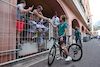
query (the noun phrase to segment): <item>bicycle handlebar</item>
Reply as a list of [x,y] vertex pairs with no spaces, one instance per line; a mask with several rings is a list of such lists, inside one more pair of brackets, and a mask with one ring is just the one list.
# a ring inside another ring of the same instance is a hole
[[50,37],[50,38],[49,42],[50,41],[52,40],[50,39],[57,40],[61,37],[54,38],[56,37]]
[[[60,36],[56,37],[57,38],[53,37],[50,37],[50,40],[48,41],[51,41],[51,39],[57,40],[62,37]],[[72,35],[66,35],[69,37],[74,36]]]

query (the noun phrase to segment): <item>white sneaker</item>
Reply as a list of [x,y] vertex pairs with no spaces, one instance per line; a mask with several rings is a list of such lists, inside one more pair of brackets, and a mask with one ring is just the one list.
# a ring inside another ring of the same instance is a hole
[[67,61],[71,61],[73,59],[69,56],[64,60]]
[[58,56],[55,56],[55,58],[58,58]]
[[57,60],[62,60],[64,58],[62,57],[58,57]]

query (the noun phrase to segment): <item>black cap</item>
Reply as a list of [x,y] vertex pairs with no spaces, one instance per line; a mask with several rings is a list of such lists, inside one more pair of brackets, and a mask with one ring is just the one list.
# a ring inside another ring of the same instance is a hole
[[26,1],[25,0],[21,0],[20,3],[26,3]]
[[55,11],[54,15],[57,15],[57,12]]
[[42,12],[43,8],[41,5],[40,5],[36,8],[39,8]]

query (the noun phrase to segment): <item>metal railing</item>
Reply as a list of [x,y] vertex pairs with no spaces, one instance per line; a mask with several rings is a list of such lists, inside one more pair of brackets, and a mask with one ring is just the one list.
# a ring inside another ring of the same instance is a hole
[[[30,11],[27,13],[26,13],[25,17],[28,17],[25,20],[25,26],[23,31],[22,31],[20,39],[22,50],[17,47],[18,42],[17,41],[17,30],[19,29],[16,29],[16,7],[17,9],[16,5],[12,4],[13,2],[13,0],[10,1],[0,0],[0,3],[2,7],[0,7],[3,10],[0,10],[0,15],[2,12],[2,16],[0,16],[1,21],[0,24],[1,22],[0,33],[0,41],[1,39],[0,46],[0,66],[11,63],[25,59],[35,56],[46,53],[50,50],[47,50],[53,45],[48,45],[52,42],[49,42],[49,39],[52,35],[53,37],[53,30],[52,26],[48,23],[47,22],[46,27],[50,28],[49,29],[48,32],[45,32],[46,35],[45,35],[43,40],[44,44],[42,50],[44,52],[38,53],[37,49],[38,51],[38,44],[37,46],[38,41],[37,43],[36,38],[32,39],[32,35],[31,37],[29,37],[30,31],[28,30],[32,28],[30,27],[29,23],[29,20],[30,14],[34,14]],[[25,57],[20,58],[20,56],[25,56]],[[52,22],[51,18],[50,21]],[[39,33],[35,34],[38,35],[38,34]],[[29,56],[26,55],[31,55]],[[34,54],[35,53],[37,54]]]

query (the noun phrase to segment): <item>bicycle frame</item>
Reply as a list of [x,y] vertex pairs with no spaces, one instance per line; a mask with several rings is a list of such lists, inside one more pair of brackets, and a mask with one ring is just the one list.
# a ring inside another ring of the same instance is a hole
[[[64,54],[65,51],[59,46],[61,45],[56,44],[56,40],[54,40],[53,47],[54,45],[56,49],[58,47]],[[67,42],[68,44],[70,43],[68,42]],[[69,46],[65,47],[68,48],[68,47]],[[56,57],[56,52],[55,55]],[[51,49],[52,49],[52,48],[51,47]],[[67,54],[66,53],[66,55],[67,55]]]

